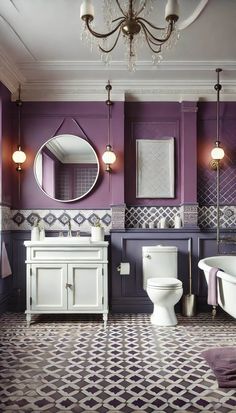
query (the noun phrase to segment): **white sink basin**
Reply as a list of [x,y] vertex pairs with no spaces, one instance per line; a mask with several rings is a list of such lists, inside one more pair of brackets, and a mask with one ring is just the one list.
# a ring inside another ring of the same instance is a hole
[[48,242],[55,243],[64,243],[62,244],[69,243],[90,243],[90,237],[83,236],[79,237],[64,237],[60,236],[55,237],[53,236],[51,237],[45,237],[43,241],[43,242],[50,243]]

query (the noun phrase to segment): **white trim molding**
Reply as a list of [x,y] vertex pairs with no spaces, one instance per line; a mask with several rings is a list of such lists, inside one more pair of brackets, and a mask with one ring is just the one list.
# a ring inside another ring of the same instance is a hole
[[22,72],[12,60],[6,53],[3,49],[4,48],[0,47],[0,81],[8,88],[11,93],[14,93],[19,88],[19,84],[22,84],[26,82],[26,80],[22,73]]
[[[44,61],[24,63],[17,65],[8,58],[4,51],[0,47],[0,80],[12,92],[12,100],[16,100],[18,96],[18,88],[20,83],[22,87],[22,101],[106,101],[105,85],[109,77],[113,87],[113,101],[172,101],[195,100],[215,101],[215,70],[219,65],[218,61],[164,61],[157,66],[151,65],[148,61],[138,62],[136,72],[127,76],[127,67],[125,62],[112,62],[108,69],[102,62],[94,61],[77,62],[73,61]],[[228,60],[219,63],[223,70],[222,83],[223,87],[222,94],[222,99],[226,101],[236,101],[236,60]],[[68,80],[71,76],[74,80]],[[169,72],[167,77],[165,72]]]

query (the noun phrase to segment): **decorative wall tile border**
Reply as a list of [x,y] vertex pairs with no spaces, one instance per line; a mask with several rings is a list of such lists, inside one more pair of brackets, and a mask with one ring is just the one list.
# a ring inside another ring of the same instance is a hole
[[125,227],[125,221],[126,205],[124,204],[120,205],[112,205],[111,209],[112,219],[112,229],[124,229]]
[[11,209],[9,207],[0,205],[0,231],[7,230],[9,230],[9,226],[11,219]]
[[72,231],[90,232],[91,225],[99,220],[101,224],[105,229],[105,233],[109,233],[111,226],[111,213],[110,209],[98,210],[58,210],[54,209],[48,210],[43,210],[40,209],[36,210],[11,210],[11,215],[8,221],[8,230],[31,230],[35,219],[40,219],[46,231],[67,231],[69,220],[71,223],[71,227]]
[[[126,228],[147,228],[152,221],[157,228],[158,223],[162,217],[166,217],[168,221],[170,228],[174,227],[174,217],[181,214],[181,207],[126,207]],[[189,206],[192,208],[187,208],[186,214],[191,214],[191,222],[189,223],[196,225],[198,218],[198,224],[201,229],[214,228],[216,227],[216,207],[214,206],[195,207]],[[220,209],[220,226],[223,228],[236,228],[236,206],[222,206]]]
[[180,215],[180,207],[157,207],[151,206],[153,207],[132,207],[126,208],[126,228],[145,228],[152,227],[157,228],[159,222],[161,218],[167,218],[169,228],[174,227],[174,219],[176,215]]
[[[44,225],[46,231],[67,231],[69,219],[71,219],[72,231],[90,232],[90,228],[93,222],[99,219],[105,230],[107,235],[112,227],[114,229],[124,228],[124,207],[116,209],[116,208],[100,210],[55,210],[12,210],[8,207],[4,206],[0,206],[0,231],[5,230],[31,230],[35,218],[40,218]],[[180,215],[181,209],[178,207],[127,207],[125,211],[125,228],[146,228],[153,225],[157,227],[158,223],[163,216],[168,219],[169,228],[174,227],[174,216]],[[198,224],[201,229],[216,228],[216,206],[203,206],[198,208]],[[220,224],[221,228],[236,228],[236,206],[222,206],[220,209]]]
[[[198,217],[199,227],[202,229],[211,228],[215,228],[216,226],[216,215],[217,211],[215,206],[201,206],[203,207],[199,207],[198,213]],[[236,228],[236,206],[224,206],[220,207],[220,227],[223,228]]]
[[180,209],[181,219],[182,219],[183,227],[188,228],[194,228],[198,227],[198,204],[183,204],[185,205],[181,205]]

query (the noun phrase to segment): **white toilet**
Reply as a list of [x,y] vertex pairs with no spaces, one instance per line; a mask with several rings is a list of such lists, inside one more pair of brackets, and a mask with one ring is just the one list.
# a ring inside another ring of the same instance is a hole
[[174,326],[177,324],[177,320],[174,309],[174,305],[179,301],[182,296],[183,292],[182,282],[177,279],[177,255],[178,251],[176,246],[166,246],[158,245],[156,246],[146,246],[142,247],[143,269],[143,286],[154,305],[154,309],[151,318],[152,324],[163,326]]

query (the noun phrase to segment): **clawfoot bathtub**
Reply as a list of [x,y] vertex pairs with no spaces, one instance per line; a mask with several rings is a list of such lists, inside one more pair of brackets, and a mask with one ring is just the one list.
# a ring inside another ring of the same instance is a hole
[[205,277],[208,284],[208,282],[210,269],[213,267],[219,268],[217,275],[218,302],[221,307],[225,311],[233,317],[236,318],[236,256],[230,255],[225,256],[220,256],[208,257],[203,259],[198,262],[198,267],[204,271]]

